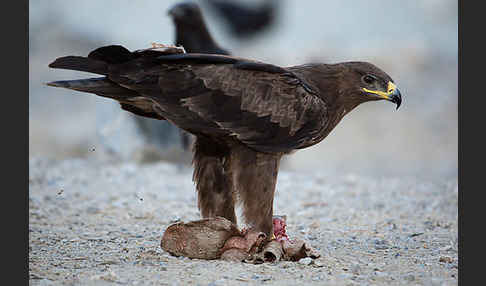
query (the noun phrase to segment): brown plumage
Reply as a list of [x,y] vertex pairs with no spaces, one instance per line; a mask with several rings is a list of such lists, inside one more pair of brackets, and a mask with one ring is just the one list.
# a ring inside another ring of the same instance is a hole
[[325,138],[346,114],[362,103],[374,100],[386,99],[400,105],[401,95],[387,74],[372,64],[363,62],[349,62],[334,64],[309,64],[285,68],[242,58],[220,55],[186,54],[177,49],[151,49],[131,52],[120,46],[107,46],[95,50],[86,57],[63,57],[55,60],[49,67],[86,71],[104,75],[100,78],[48,83],[52,86],[63,87],[111,98],[120,102],[122,108],[138,115],[166,120],[195,135],[197,139],[194,147],[194,179],[198,193],[198,205],[203,217],[222,216],[236,223],[234,206],[237,201],[241,202],[246,223],[271,238],[272,230],[273,201],[280,159],[284,154],[316,144]]

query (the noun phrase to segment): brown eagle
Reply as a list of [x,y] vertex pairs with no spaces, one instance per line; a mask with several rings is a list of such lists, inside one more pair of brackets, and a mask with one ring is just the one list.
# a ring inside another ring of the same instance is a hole
[[236,223],[235,202],[241,203],[244,218],[250,227],[271,237],[272,229],[273,201],[280,159],[293,151],[311,146],[323,140],[348,112],[366,101],[385,100],[401,105],[401,95],[390,76],[374,65],[366,62],[346,62],[334,64],[314,63],[289,67],[283,67],[247,59],[223,55],[188,53],[176,47],[144,49],[132,52],[121,46],[113,45],[99,48],[91,52],[87,57],[69,56],[56,59],[49,67],[89,72],[103,76],[95,78],[49,82],[50,86],[67,88],[117,100],[123,109],[138,115],[168,121],[196,136],[193,161],[194,169],[193,177],[198,194],[198,206],[203,218],[221,216]]

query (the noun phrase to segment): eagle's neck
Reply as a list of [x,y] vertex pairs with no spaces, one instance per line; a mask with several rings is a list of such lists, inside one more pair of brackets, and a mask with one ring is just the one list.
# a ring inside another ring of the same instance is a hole
[[298,66],[290,67],[288,68],[309,86],[313,89],[320,98],[329,105],[333,105],[336,103],[339,96],[335,91],[339,91],[339,79],[341,72],[340,70],[333,67],[333,65],[321,64],[306,64]]
[[341,120],[347,114],[360,104],[348,96],[342,96],[343,91],[340,85],[342,74],[342,70],[338,65],[316,64],[307,64],[305,65],[297,66],[288,68],[302,80],[326,103],[327,111],[325,115],[326,119],[323,120],[323,124],[318,132],[316,132],[317,136],[299,148],[304,148],[318,143],[328,136]]
[[361,103],[358,102],[351,97],[341,95],[345,92],[341,85],[343,74],[343,67],[339,64],[307,64],[303,65],[288,68],[310,87],[331,109],[341,109],[335,112],[344,116]]

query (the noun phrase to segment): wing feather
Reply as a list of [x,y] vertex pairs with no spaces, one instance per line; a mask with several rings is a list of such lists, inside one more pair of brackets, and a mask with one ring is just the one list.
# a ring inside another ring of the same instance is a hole
[[198,56],[196,63],[189,58],[181,56],[181,60],[175,59],[166,62],[146,61],[142,58],[110,68],[109,78],[126,88],[134,90],[141,95],[149,97],[157,103],[153,105],[159,115],[191,133],[213,136],[233,136],[238,140],[259,151],[268,152],[288,152],[311,142],[327,122],[327,105],[297,78],[293,78],[282,68],[266,64],[260,68],[256,62],[246,66],[240,62],[235,63],[230,59],[214,63],[202,62]]
[[[292,85],[285,81],[281,74],[249,70],[235,69],[229,65],[213,66],[215,65],[205,65],[207,66],[195,67],[193,70],[197,77],[203,80],[206,87],[212,90],[218,90],[223,92],[226,96],[239,97],[241,101],[240,109],[252,113],[259,117],[263,117],[270,116],[269,120],[273,123],[277,123],[281,128],[289,127],[289,135],[291,136],[306,123],[306,110],[318,108],[325,112],[326,107],[324,102],[306,100],[307,97],[316,97],[309,93],[302,87],[298,85]],[[319,106],[308,106],[313,104]]]

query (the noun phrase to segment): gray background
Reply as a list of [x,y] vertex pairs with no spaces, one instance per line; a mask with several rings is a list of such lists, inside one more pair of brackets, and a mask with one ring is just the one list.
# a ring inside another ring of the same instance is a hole
[[[316,146],[298,152],[288,158],[282,168],[293,170],[315,171],[327,175],[349,173],[380,178],[390,176],[410,176],[439,179],[457,177],[457,118],[458,96],[457,69],[458,65],[457,48],[457,1],[447,0],[397,1],[283,1],[275,28],[244,42],[232,37],[208,6],[201,5],[208,25],[217,42],[237,55],[284,66],[295,65],[313,61],[334,62],[357,60],[370,61],[389,73],[402,91],[404,103],[397,112],[392,104],[386,102],[368,103],[351,112],[325,140]],[[126,161],[133,160],[137,151],[143,144],[133,124],[132,115],[120,109],[116,102],[82,93],[48,87],[42,84],[49,81],[88,77],[94,76],[87,73],[50,69],[46,66],[57,57],[68,55],[86,55],[95,48],[110,44],[121,44],[131,50],[149,47],[151,42],[172,43],[174,38],[173,25],[166,13],[168,7],[179,1],[68,1],[29,1],[29,155],[56,158],[81,157],[100,160],[110,147]]]

